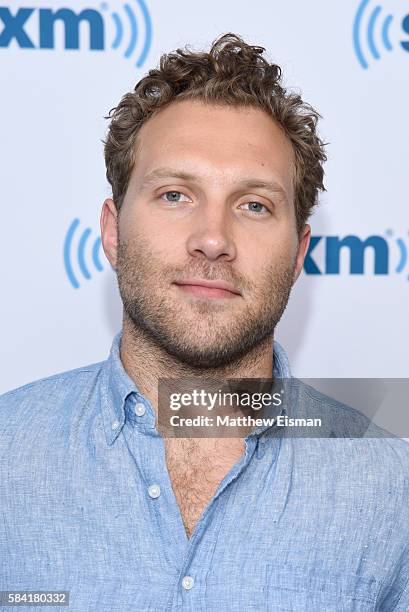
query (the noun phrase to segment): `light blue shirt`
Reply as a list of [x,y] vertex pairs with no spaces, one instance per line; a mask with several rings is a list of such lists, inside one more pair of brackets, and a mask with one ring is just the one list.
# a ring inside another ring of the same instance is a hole
[[[409,611],[409,445],[404,440],[374,437],[354,438],[298,438],[253,433],[246,438],[245,453],[225,476],[188,540],[166,467],[163,438],[157,433],[153,408],[124,370],[119,358],[120,333],[116,336],[108,360],[52,376],[0,396],[0,590],[70,591],[69,608],[70,612],[139,612],[143,611],[240,612],[262,611],[329,612]],[[284,349],[274,342],[274,376],[285,378],[291,375]],[[302,396],[311,411],[324,404],[311,390]],[[330,402],[323,407],[337,418],[343,406]],[[22,609],[37,610],[33,605]]]

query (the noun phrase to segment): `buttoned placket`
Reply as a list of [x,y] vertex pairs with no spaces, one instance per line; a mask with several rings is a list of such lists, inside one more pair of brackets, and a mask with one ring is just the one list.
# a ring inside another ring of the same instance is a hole
[[128,398],[126,410],[129,417],[129,426],[123,429],[130,451],[138,465],[138,469],[144,478],[150,518],[157,531],[161,545],[161,553],[169,565],[169,569],[178,573],[174,591],[169,600],[167,610],[171,611],[181,608],[197,612],[201,609],[199,602],[203,599],[206,575],[211,568],[206,566],[200,556],[201,543],[207,529],[211,529],[214,545],[217,540],[217,535],[221,527],[225,508],[230,494],[229,484],[237,478],[249,463],[259,445],[258,435],[250,435],[245,440],[245,450],[242,456],[226,475],[196,525],[191,537],[187,537],[180,510],[174,494],[166,462],[165,441],[156,429],[153,409],[146,399],[139,395]]

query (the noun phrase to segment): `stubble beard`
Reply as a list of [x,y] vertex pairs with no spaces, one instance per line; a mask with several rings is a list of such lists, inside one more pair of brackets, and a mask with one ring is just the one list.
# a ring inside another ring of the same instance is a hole
[[[166,267],[150,248],[148,243],[140,237],[131,243],[120,240],[118,245],[117,268],[118,285],[125,313],[136,334],[143,334],[158,347],[190,369],[205,370],[225,367],[262,347],[272,335],[287,305],[294,279],[295,261],[284,259],[264,267],[260,285],[241,282],[226,265],[212,265],[206,260],[197,260],[185,268]],[[210,280],[223,279],[241,288],[245,287],[244,297],[222,300],[188,298],[176,287],[170,284],[177,279],[193,277],[205,278]]]

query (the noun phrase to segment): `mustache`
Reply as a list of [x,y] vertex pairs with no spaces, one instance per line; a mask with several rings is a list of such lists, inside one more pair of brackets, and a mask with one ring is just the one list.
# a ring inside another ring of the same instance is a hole
[[226,270],[214,269],[209,271],[208,267],[206,270],[195,268],[197,269],[191,269],[187,272],[183,272],[179,274],[174,278],[174,282],[183,282],[193,278],[199,278],[203,280],[210,281],[223,281],[229,283],[234,286],[240,289],[247,285],[243,281],[230,273],[226,273]]

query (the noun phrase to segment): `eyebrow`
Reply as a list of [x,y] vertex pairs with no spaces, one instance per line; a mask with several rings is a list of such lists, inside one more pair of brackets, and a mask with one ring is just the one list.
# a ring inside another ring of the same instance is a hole
[[[165,178],[177,178],[188,181],[192,181],[200,184],[204,184],[204,179],[188,172],[165,167],[161,168],[158,168],[147,174],[142,181],[142,190],[150,186],[158,180]],[[241,187],[251,189],[263,189],[281,197],[288,201],[287,191],[278,183],[274,181],[268,181],[251,178],[245,178],[247,179],[242,179],[236,184]]]

